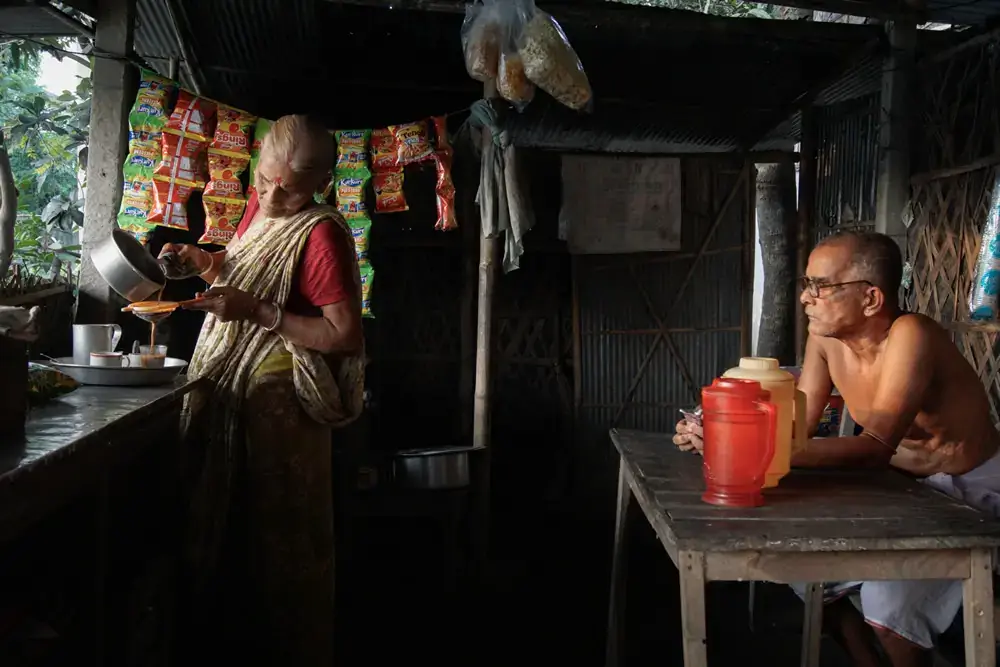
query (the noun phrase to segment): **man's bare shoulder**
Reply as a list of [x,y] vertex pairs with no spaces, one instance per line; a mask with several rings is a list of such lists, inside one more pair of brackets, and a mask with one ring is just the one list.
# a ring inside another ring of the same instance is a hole
[[935,344],[943,341],[952,344],[947,334],[939,323],[923,314],[915,313],[908,313],[900,316],[891,324],[888,343],[891,345],[895,342],[908,345],[914,345],[922,343]]

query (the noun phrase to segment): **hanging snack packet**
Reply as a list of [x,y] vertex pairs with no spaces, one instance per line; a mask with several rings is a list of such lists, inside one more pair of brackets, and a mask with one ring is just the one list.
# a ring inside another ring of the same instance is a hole
[[500,39],[502,31],[496,6],[492,4],[467,3],[461,33],[461,40],[467,72],[473,79],[484,82],[497,77],[497,65],[500,52]]
[[133,170],[125,168],[124,175],[123,197],[117,217],[118,226],[124,231],[128,232],[142,244],[146,244],[155,225],[148,221],[154,206],[152,190],[153,186],[150,178],[137,173]]
[[249,185],[253,187],[257,164],[259,160],[260,149],[263,140],[270,130],[273,121],[261,118],[258,118],[254,127],[253,134],[253,139],[250,150],[250,164]]
[[362,317],[373,318],[374,316],[372,312],[370,299],[372,286],[374,275],[374,270],[368,260],[361,260],[359,263],[359,268],[362,298]]
[[335,132],[337,147],[337,155],[335,167],[336,172],[368,170],[368,142],[372,130],[342,130]]
[[226,245],[232,240],[244,212],[246,204],[245,200],[209,196],[205,195],[202,200],[206,216],[204,232],[197,242],[201,244],[209,244]]
[[130,137],[128,145],[128,152],[123,167],[124,171],[130,169],[139,174],[143,174],[148,178],[152,177],[154,169],[161,159],[161,143],[159,134],[142,131],[138,132],[130,132]]
[[211,140],[215,132],[217,108],[215,102],[194,95],[185,90],[181,90],[176,104],[166,124],[165,131],[171,130],[188,138],[204,142]]
[[369,241],[372,222],[368,217],[357,217],[348,221],[351,231],[356,253],[358,260],[364,260],[368,257]]
[[209,148],[226,152],[244,154],[249,158],[251,148],[250,135],[256,121],[256,117],[244,111],[226,105],[218,104],[217,122],[214,134]]
[[359,174],[351,173],[338,175],[335,181],[337,208],[347,221],[356,217],[367,217],[367,208],[365,202],[365,189],[368,179],[368,175],[363,172]]
[[448,136],[447,125],[447,118],[444,116],[437,116],[431,118],[434,131],[434,146],[436,151],[451,150],[451,144]]
[[141,73],[138,92],[134,103],[129,114],[129,129],[134,132],[159,132],[163,130],[170,114],[170,104],[177,90],[177,85],[173,82],[145,69]]
[[391,131],[387,128],[373,130],[371,136],[371,151],[372,171],[378,171],[395,168],[398,159],[396,141]]
[[191,194],[197,188],[177,180],[166,180],[153,177],[153,195],[154,207],[148,218],[149,222],[168,227],[185,230],[189,229],[187,207]]
[[200,188],[206,183],[206,143],[201,141],[182,136],[168,129],[161,134],[162,152],[162,159],[153,172],[154,178],[167,179],[178,179]]
[[403,166],[429,158],[433,153],[433,147],[429,140],[427,124],[424,120],[400,125],[389,126],[397,145],[397,155],[396,166]]
[[408,207],[403,190],[404,175],[402,167],[391,170],[377,171],[373,177],[373,182],[376,198],[375,212],[380,213],[390,213],[407,211]]
[[500,56],[499,72],[496,84],[498,94],[513,105],[519,111],[523,111],[526,106],[533,100],[536,88],[526,75],[521,57],[516,53],[505,53]]
[[217,150],[208,148],[208,168],[210,179],[205,187],[204,196],[231,198],[239,200],[244,200],[243,187],[240,178],[249,165],[249,155]]
[[445,150],[437,151],[434,155],[437,174],[436,195],[438,218],[434,228],[441,231],[449,231],[459,228],[455,214],[455,187],[451,175],[452,155],[451,148]]

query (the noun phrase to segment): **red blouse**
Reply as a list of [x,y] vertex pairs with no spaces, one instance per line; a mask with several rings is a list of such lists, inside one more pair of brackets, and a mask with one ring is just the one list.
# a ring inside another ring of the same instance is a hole
[[[319,308],[339,302],[349,297],[354,278],[350,273],[353,267],[353,262],[349,254],[354,252],[352,241],[341,227],[331,221],[323,221],[315,226],[308,237],[297,268],[288,302],[285,306],[288,311],[302,315],[316,315]],[[245,211],[236,231],[237,238],[243,235],[259,209],[259,200],[256,190],[251,189]]]

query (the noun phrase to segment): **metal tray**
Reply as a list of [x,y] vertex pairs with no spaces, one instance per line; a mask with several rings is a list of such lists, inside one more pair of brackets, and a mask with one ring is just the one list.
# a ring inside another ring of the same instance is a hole
[[62,357],[49,360],[48,365],[68,375],[81,384],[105,386],[151,386],[171,383],[183,371],[188,362],[182,359],[167,357],[163,368],[133,368],[123,367],[119,368],[84,365],[73,363],[73,357]]

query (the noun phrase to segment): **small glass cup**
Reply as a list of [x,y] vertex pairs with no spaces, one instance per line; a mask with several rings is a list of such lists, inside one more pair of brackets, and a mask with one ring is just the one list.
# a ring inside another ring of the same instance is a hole
[[163,368],[167,354],[167,345],[139,345],[139,353],[134,353],[129,355],[130,366],[134,368]]

